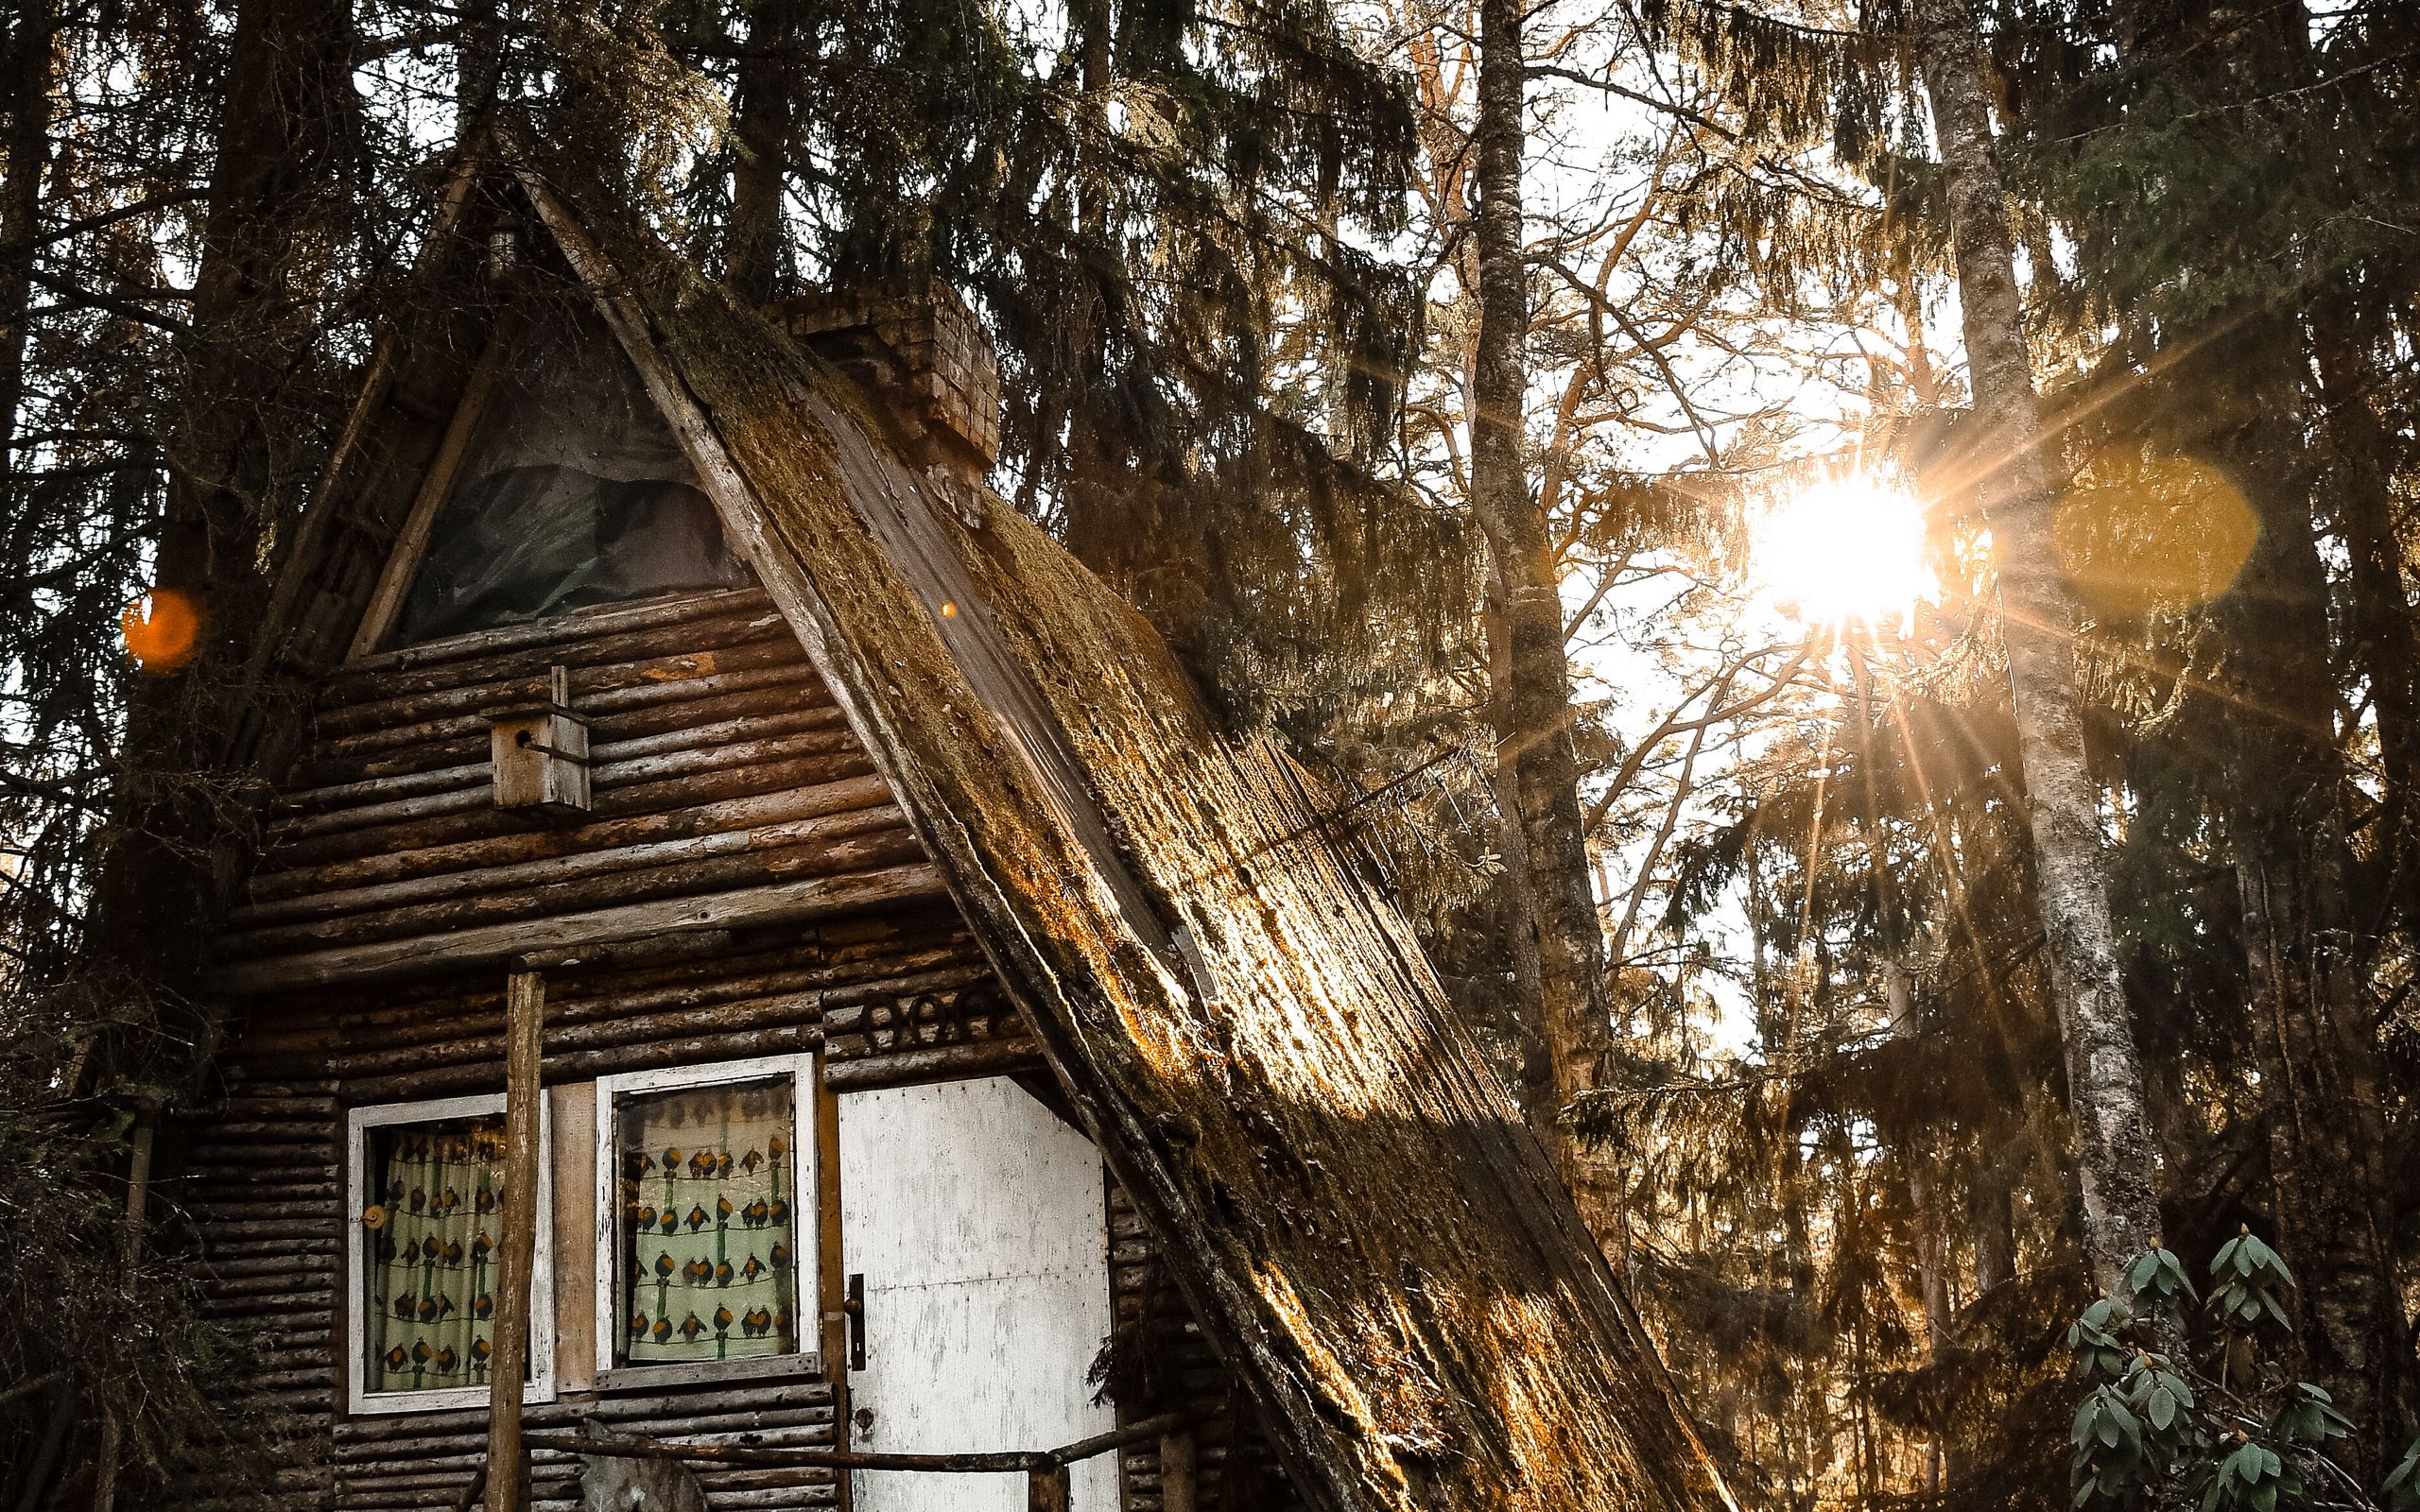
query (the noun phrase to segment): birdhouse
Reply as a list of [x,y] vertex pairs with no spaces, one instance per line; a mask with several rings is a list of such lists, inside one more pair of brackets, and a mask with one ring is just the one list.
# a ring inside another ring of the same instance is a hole
[[589,731],[586,720],[568,706],[567,668],[559,665],[550,669],[550,699],[546,703],[491,712],[485,715],[491,733],[492,791],[495,807],[502,810],[532,810],[550,816],[584,814],[591,806]]

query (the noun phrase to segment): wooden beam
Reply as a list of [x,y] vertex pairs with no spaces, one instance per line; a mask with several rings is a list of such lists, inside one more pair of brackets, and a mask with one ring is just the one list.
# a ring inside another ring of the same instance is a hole
[[1029,1471],[1028,1475],[1027,1512],[1070,1512],[1070,1476],[1066,1465],[1053,1465],[1045,1469]]
[[506,1055],[507,1140],[502,1242],[494,1288],[496,1302],[490,1389],[487,1512],[526,1512],[522,1409],[529,1341],[541,1146],[540,1046],[544,988],[541,974],[517,971],[508,977]]
[[550,964],[566,964],[583,950],[616,941],[655,937],[666,934],[726,930],[868,909],[894,902],[945,897],[941,875],[928,862],[697,897],[671,899],[456,930],[434,936],[374,942],[227,965],[213,975],[213,988],[230,993],[263,992],[399,976],[500,962],[527,955],[543,957]]
[[373,652],[396,621],[430,536],[433,522],[465,454],[511,346],[512,322],[509,319],[492,335],[465,386],[462,396],[382,573],[372,600],[350,645],[349,660]]
[[1187,1426],[1164,1434],[1158,1442],[1162,1512],[1197,1512],[1198,1460],[1196,1439]]
[[825,1074],[826,1085],[836,1092],[1000,1074],[1017,1071],[1047,1070],[1037,1044],[1021,1034],[1013,1038],[972,1040],[952,1044],[894,1049],[870,1049],[864,1057],[832,1061]]
[[952,1453],[852,1452],[805,1447],[672,1443],[589,1420],[582,1431],[539,1430],[525,1436],[529,1447],[596,1456],[669,1460],[704,1465],[750,1468],[869,1469],[952,1473],[1040,1473],[1065,1467],[1129,1445],[1151,1440],[1190,1421],[1186,1414],[1170,1412],[1053,1449],[970,1452]]

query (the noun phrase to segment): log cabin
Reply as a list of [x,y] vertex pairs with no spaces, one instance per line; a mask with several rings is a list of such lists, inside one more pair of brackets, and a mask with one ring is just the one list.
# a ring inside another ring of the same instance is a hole
[[[180,1487],[192,1505],[384,1512],[461,1505],[487,1460],[494,1375],[519,1381],[534,1505],[596,1504],[595,1443],[618,1436],[726,1455],[691,1465],[707,1507],[920,1512],[1025,1506],[1034,1477],[780,1462],[776,1450],[913,1454],[1043,1450],[1161,1423],[1072,1467],[1061,1492],[1076,1509],[1684,1509],[1729,1504],[1646,1336],[1528,1127],[1489,1071],[1331,808],[1276,746],[1214,720],[1149,623],[983,485],[996,444],[998,382],[980,325],[946,289],[913,283],[745,309],[656,240],[606,186],[503,136],[447,189],[408,312],[384,338],[279,582],[254,662],[271,688],[255,763],[273,789],[243,902],[227,919],[211,977],[228,1024],[210,1110],[184,1128],[179,1181],[208,1310],[247,1341],[251,1428]],[[525,1032],[529,1077],[527,1129],[508,1127],[508,1067]],[[497,1296],[517,1245],[530,1283]],[[507,1181],[516,1138],[537,1179]]]

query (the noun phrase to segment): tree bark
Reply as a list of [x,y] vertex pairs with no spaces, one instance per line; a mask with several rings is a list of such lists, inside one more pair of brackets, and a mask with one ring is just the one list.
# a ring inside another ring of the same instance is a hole
[[57,19],[50,0],[22,0],[9,38],[5,65],[10,97],[9,122],[0,162],[0,497],[11,497],[16,474],[14,444],[24,397],[33,270],[39,252],[39,222],[44,180],[50,161],[48,137],[56,85]]
[[[268,595],[265,550],[302,502],[325,406],[318,331],[309,296],[340,239],[341,159],[352,137],[351,9],[339,0],[247,0],[238,12],[231,46],[225,109],[195,291],[164,518],[156,554],[155,593],[179,595],[195,609],[200,628],[190,661],[152,667],[131,689],[119,785],[92,910],[85,971],[102,990],[147,1002],[173,1022],[192,1016],[199,972],[247,822],[250,779],[230,765],[235,742],[273,712],[241,676]],[[193,1041],[207,1049],[208,1034],[187,1024]]]
[[783,207],[801,90],[799,7],[789,0],[760,0],[752,8],[750,35],[738,70],[734,135],[739,151],[732,172],[733,206],[726,278],[734,293],[744,301],[759,305],[772,301],[785,271]]
[[2359,987],[2361,949],[2349,927],[2351,855],[2343,816],[2350,780],[2334,735],[2341,714],[2331,654],[2329,586],[2312,509],[2315,471],[2305,444],[2301,334],[2290,321],[2244,312],[2221,348],[2227,379],[2194,407],[2208,450],[2227,463],[2261,522],[2254,556],[2219,611],[2229,639],[2222,812],[2238,881],[2250,1039],[2262,1073],[2259,1093],[2276,1199],[2276,1239],[2301,1279],[2301,1347],[2312,1374],[2360,1427],[2359,1449],[2372,1470],[2404,1444],[2403,1400],[2412,1374],[2409,1324],[2397,1290],[2381,1063]]
[[[1601,933],[1591,882],[1578,787],[1579,766],[1570,727],[1572,689],[1564,631],[1558,566],[1544,508],[1529,485],[1522,444],[1528,318],[1522,209],[1524,59],[1520,0],[1481,0],[1477,139],[1477,248],[1479,319],[1471,388],[1471,498],[1490,549],[1498,612],[1488,618],[1498,694],[1495,701],[1498,763],[1511,779],[1503,845],[1511,886],[1521,902],[1527,940],[1515,943],[1514,955],[1534,952],[1538,979],[1538,1013],[1557,1109],[1597,1086],[1609,1039]],[[1582,1213],[1601,1243],[1617,1230],[1619,1195],[1560,1126],[1545,1129]]]
[[1979,459],[1977,482],[1991,520],[2041,914],[2067,1074],[2085,1255],[2096,1285],[2116,1291],[2127,1266],[2160,1232],[2141,1067],[2115,952],[2096,786],[2085,765],[2074,640],[2081,613],[2061,574],[2050,534],[2056,490],[2042,453],[2039,402],[2032,384],[2003,184],[1994,152],[1981,38],[1963,0],[1921,0],[1916,9],[1918,47],[1944,167],[1974,404],[1974,438],[1964,455]]
[[2412,825],[2420,816],[2420,644],[2406,579],[2406,554],[2395,528],[2390,435],[2364,387],[2364,376],[2387,359],[2363,349],[2349,316],[2323,309],[2314,321],[2314,345],[2322,407],[2319,429],[2328,470],[2323,485],[2332,496],[2335,521],[2348,554],[2353,661],[2368,685],[2377,728],[2386,799],[2378,834],[2396,896],[2408,906],[2420,901],[2420,854],[2414,854]]
[[[2260,526],[2249,561],[2213,615],[2226,641],[2212,721],[2220,731],[2211,807],[2222,826],[2237,881],[2248,1042],[2260,1072],[2257,1097],[2274,1194],[2274,1238],[2300,1278],[2301,1363],[2357,1425],[2353,1457],[2373,1475],[2409,1440],[2415,1373],[2410,1325],[2396,1283],[2399,1259],[2384,1112],[2386,1072],[2361,984],[2374,960],[2375,919],[2357,918],[2348,814],[2356,796],[2340,742],[2345,665],[2370,676],[2387,781],[2375,850],[2392,877],[2407,827],[2415,730],[2414,641],[2375,418],[2359,391],[2360,348],[2346,306],[2360,282],[2328,280],[2313,307],[2286,304],[2288,293],[2243,299],[2168,340],[2195,356],[2165,380],[2164,438],[2178,451],[2215,462],[2248,503]],[[2335,144],[2299,139],[2287,117],[2236,117],[2228,106],[2292,96],[2323,83],[2305,6],[2221,0],[2183,12],[2140,3],[2119,9],[2121,57],[2134,76],[2217,103],[2200,113],[2245,134],[2237,145],[2254,173],[2327,162]],[[2318,517],[2332,488],[2336,525],[2348,553],[2349,644],[2342,644]],[[2183,250],[2187,270],[2223,273],[2242,255],[2229,232]],[[2325,412],[2311,414],[2313,367]]]

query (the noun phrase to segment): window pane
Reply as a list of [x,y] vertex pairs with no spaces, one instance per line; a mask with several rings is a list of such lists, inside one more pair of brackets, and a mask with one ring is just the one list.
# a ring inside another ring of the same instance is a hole
[[797,1233],[805,1222],[797,1210],[794,1082],[785,1077],[625,1096],[614,1100],[615,1149],[619,1177],[617,1272],[620,1279],[615,1359],[629,1365],[747,1358],[797,1352]]
[[751,576],[725,545],[717,517],[683,454],[625,358],[605,333],[581,322],[527,336],[491,400],[438,515],[392,637],[400,644],[538,619],[575,609],[682,590],[741,587]]
[[504,1125],[500,1114],[448,1121],[372,1126],[368,1132],[370,1190],[362,1214],[371,1262],[364,1288],[365,1387],[372,1392],[405,1392],[485,1385],[493,1350],[493,1282],[503,1233]]

